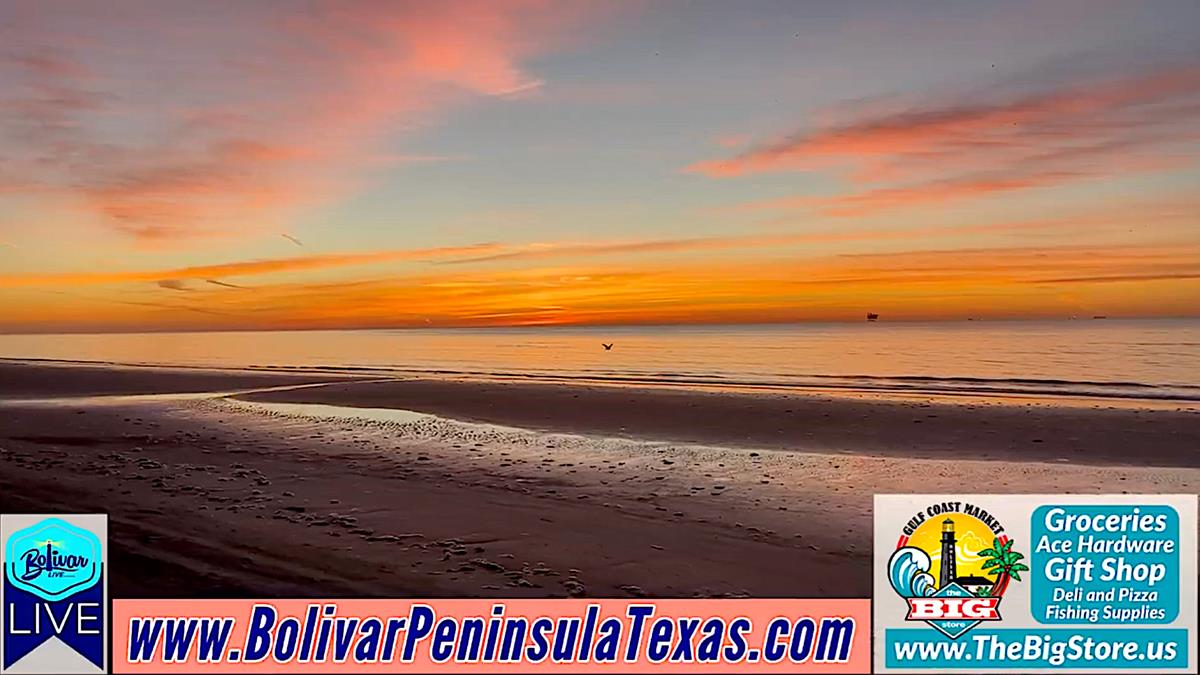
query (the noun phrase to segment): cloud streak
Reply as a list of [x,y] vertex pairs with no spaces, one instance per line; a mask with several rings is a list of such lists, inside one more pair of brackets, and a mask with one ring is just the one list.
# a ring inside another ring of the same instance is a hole
[[246,289],[249,287],[213,279],[205,279],[204,282],[216,286],[233,289]]
[[873,116],[817,130],[795,133],[726,158],[697,162],[685,170],[717,179],[787,171],[832,171],[848,179],[848,191],[834,196],[786,198],[750,205],[767,208],[813,207],[830,215],[860,215],[911,206],[1063,184],[1079,180],[1178,167],[1191,160],[1177,148],[1200,137],[1200,65],[1190,63],[1125,76],[1077,83],[1003,99],[993,92]]
[[104,226],[147,244],[165,245],[199,237],[257,235],[283,226],[296,211],[343,195],[379,165],[407,161],[402,154],[381,155],[374,149],[393,130],[434,122],[446,111],[472,96],[504,96],[538,87],[540,80],[526,72],[520,62],[543,51],[559,32],[578,19],[584,6],[521,1],[498,3],[462,0],[436,4],[358,2],[306,5],[255,3],[223,6],[222,21],[200,16],[201,9],[174,4],[158,12],[108,12],[97,6],[75,6],[59,13],[33,2],[10,2],[0,9],[0,114],[0,187],[14,177],[8,189],[46,195],[97,217]]
[[661,259],[752,251],[755,259],[789,250],[803,253],[842,245],[880,244],[888,242],[945,241],[952,238],[975,239],[985,236],[1024,240],[1037,236],[1050,245],[1055,241],[1076,241],[1080,235],[1121,234],[1149,224],[1154,226],[1169,240],[1187,241],[1189,228],[1195,225],[1200,203],[1189,195],[1126,203],[1119,208],[1088,209],[1042,218],[925,226],[846,228],[794,231],[760,231],[737,235],[641,240],[507,244],[488,242],[457,246],[334,253],[227,262],[209,265],[96,272],[0,275],[0,288],[97,285],[150,282],[171,290],[198,290],[191,282],[202,282],[214,286],[243,289],[247,287],[224,279],[346,268],[353,270],[388,263],[404,263],[450,267],[482,267],[490,269],[556,261],[630,262],[653,258]]
[[[956,316],[1069,315],[1076,309],[1063,306],[1049,276],[1066,274],[1106,278],[1098,284],[1112,284],[1117,276],[1134,277],[1149,264],[1162,271],[1152,279],[1125,279],[1126,284],[1185,284],[1200,271],[1200,249],[1194,247],[1126,247],[1066,246],[1054,248],[1009,248],[909,251],[871,256],[776,257],[717,266],[700,262],[620,264],[594,262],[588,265],[448,274],[426,274],[345,284],[309,285],[268,289],[267,300],[256,299],[246,307],[265,303],[282,308],[308,307],[307,319],[290,309],[275,309],[289,321],[309,321],[319,325],[422,325],[427,316],[434,325],[463,326],[622,323],[780,321],[857,317],[863,307],[885,307],[893,318],[951,318]],[[1163,294],[1158,310],[1195,311],[1197,302],[1178,292]],[[1100,306],[1113,315],[1137,311],[1138,303],[1109,302]],[[1088,288],[1088,282],[1070,281],[1072,289]]]
[[261,275],[406,261],[430,261],[449,256],[471,255],[496,249],[496,244],[479,244],[471,246],[392,250],[351,253],[340,253],[284,258],[256,260],[162,269],[113,271],[109,272],[78,272],[0,276],[0,288],[65,285],[71,286],[108,284],[147,281],[172,290],[195,290],[186,284],[188,280],[204,280],[217,285],[230,285],[226,283],[213,281],[213,277],[231,277]]
[[191,292],[196,290],[190,286],[186,280],[180,279],[162,279],[157,282],[157,286],[161,288],[177,291]]
[[[809,255],[778,250],[754,259],[737,258],[715,266],[711,260],[615,259],[597,258],[555,265],[467,268],[428,266],[400,272],[363,270],[353,278],[318,282],[286,278],[262,279],[252,293],[231,293],[215,287],[175,296],[197,299],[165,316],[162,302],[137,299],[155,311],[135,318],[143,329],[180,329],[188,327],[269,329],[356,327],[545,325],[619,323],[787,321],[858,318],[863,310],[884,311],[893,319],[1037,316],[1071,316],[1079,311],[1063,298],[1084,298],[1093,312],[1113,315],[1186,315],[1200,311],[1200,244],[1177,243],[1092,245],[1071,244],[918,249],[870,253]],[[16,308],[4,325],[44,325],[54,312],[45,302]],[[84,307],[77,310],[77,325],[100,325],[108,320],[106,313]],[[219,319],[192,316],[198,308]]]

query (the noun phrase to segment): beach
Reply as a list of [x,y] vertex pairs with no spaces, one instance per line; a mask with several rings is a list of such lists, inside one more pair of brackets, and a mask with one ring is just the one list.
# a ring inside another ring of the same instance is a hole
[[112,590],[114,597],[565,597],[861,597],[869,594],[872,494],[898,492],[990,492],[1193,493],[1200,491],[1200,414],[1194,406],[1158,407],[1076,405],[1030,400],[847,397],[817,394],[364,375],[347,372],[279,372],[10,361],[0,363],[0,510],[7,512],[108,512],[111,520]]

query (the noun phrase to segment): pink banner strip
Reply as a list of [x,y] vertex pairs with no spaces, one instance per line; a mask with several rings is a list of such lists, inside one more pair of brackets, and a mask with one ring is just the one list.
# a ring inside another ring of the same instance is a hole
[[115,600],[113,616],[113,673],[438,673],[556,672],[571,673],[661,672],[666,673],[868,673],[870,650],[869,599],[807,600],[803,599],[587,600],[313,600]]

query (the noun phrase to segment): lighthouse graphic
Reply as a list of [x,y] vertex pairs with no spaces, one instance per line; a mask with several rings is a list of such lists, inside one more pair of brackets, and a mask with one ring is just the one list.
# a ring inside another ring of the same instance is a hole
[[[888,562],[888,580],[894,591],[907,602],[906,620],[924,622],[951,640],[957,639],[985,621],[1001,621],[999,606],[1005,586],[987,576],[1007,575],[1002,565],[1024,558],[1020,553],[1010,553],[1011,540],[995,532],[1001,529],[992,518],[988,523],[970,512],[942,510],[902,535]],[[1015,574],[1017,565],[1013,565],[1014,580],[1021,580]]]
[[957,577],[956,563],[957,559],[956,537],[954,523],[951,518],[946,518],[942,524],[941,549],[941,560],[939,584],[939,588],[945,588],[956,581]]

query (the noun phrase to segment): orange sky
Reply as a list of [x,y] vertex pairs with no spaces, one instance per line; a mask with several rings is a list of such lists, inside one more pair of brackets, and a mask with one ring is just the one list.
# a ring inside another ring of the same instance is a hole
[[[764,322],[856,319],[869,310],[907,319],[1065,317],[1112,313],[1124,316],[1172,315],[1200,296],[1200,246],[1056,246],[936,250],[806,256],[759,249],[749,257],[738,246],[761,246],[761,240],[654,242],[647,252],[635,253],[636,244],[615,244],[605,247],[537,247],[492,254],[507,264],[469,262],[479,251],[384,251],[360,254],[305,256],[208,267],[10,277],[0,279],[0,290],[14,300],[6,320],[48,331],[67,330],[82,325],[108,330],[172,329],[526,325],[612,323]],[[419,261],[414,269],[402,275],[384,273],[391,261]],[[162,293],[149,297],[128,291],[155,280]],[[316,280],[306,276],[316,270],[337,272],[332,278]],[[662,251],[674,243],[676,255],[663,265]]]
[[269,2],[201,8],[131,5],[123,13],[18,0],[0,12],[0,332],[40,332],[859,320],[869,310],[895,320],[1200,315],[1200,53],[1171,45],[1196,44],[1196,5],[1128,6],[970,6],[939,17],[935,32],[921,7],[902,12],[872,4],[738,7],[684,3],[520,2],[350,3],[311,6]]

